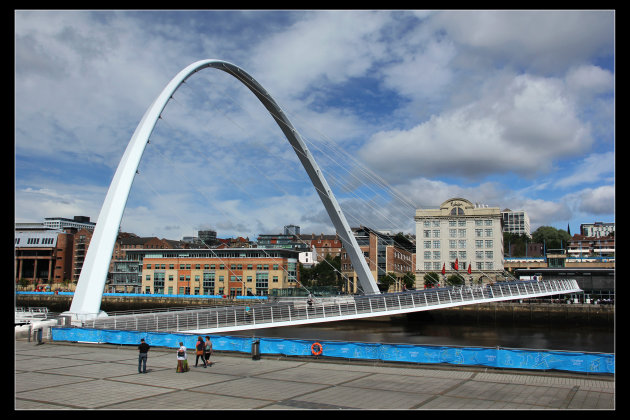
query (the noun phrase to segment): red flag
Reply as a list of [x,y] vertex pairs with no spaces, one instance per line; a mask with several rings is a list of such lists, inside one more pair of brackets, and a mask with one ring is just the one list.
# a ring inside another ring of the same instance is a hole
[[455,262],[454,269],[457,271],[459,267],[458,266],[458,259],[456,258]]
[[445,264],[444,262],[442,270],[442,274],[445,275]]
[[469,262],[468,268],[468,272],[467,270],[468,274],[471,274],[471,265]]

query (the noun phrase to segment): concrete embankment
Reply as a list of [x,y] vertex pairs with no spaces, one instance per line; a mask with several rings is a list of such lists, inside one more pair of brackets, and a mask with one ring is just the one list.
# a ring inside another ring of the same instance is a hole
[[[403,316],[370,318],[374,320],[388,321],[405,318],[421,321],[428,320],[463,323],[468,322],[526,322],[543,323],[547,322],[598,325],[613,325],[615,312],[613,305],[542,303],[511,303],[499,302],[459,306],[450,308],[417,312]],[[109,296],[104,296],[102,302],[101,309],[107,312],[134,310],[144,310],[170,308],[179,308],[201,306],[228,306],[253,304],[249,301],[226,299],[205,299],[162,297],[156,297],[148,295],[147,297]],[[28,294],[30,295],[16,295],[16,306],[29,307],[46,307],[52,312],[61,312],[69,310],[73,296]]]
[[547,303],[486,303],[482,304],[467,305],[444,309],[419,312],[408,315],[409,319],[420,321],[455,322],[453,323],[504,322],[553,323],[558,324],[613,325],[615,314],[613,305]]

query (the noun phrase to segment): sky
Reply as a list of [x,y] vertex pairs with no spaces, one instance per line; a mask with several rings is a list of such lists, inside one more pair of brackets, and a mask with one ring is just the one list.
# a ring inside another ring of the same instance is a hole
[[[474,203],[529,213],[532,232],[544,225],[579,233],[580,223],[615,222],[615,12],[611,10],[462,10],[427,11],[383,10],[153,10],[15,10],[15,222],[41,222],[47,217],[88,216],[95,222],[125,148],[148,106],[180,70],[201,59],[222,59],[243,68],[273,96],[312,151],[351,225],[415,234],[414,210],[436,208],[449,198],[462,197]],[[140,163],[121,222],[121,231],[176,240],[210,228],[221,238],[281,233],[284,225],[299,225],[303,234],[334,234],[334,228],[296,155],[279,128],[252,93],[228,73],[208,68],[190,77],[174,94],[158,121]]]

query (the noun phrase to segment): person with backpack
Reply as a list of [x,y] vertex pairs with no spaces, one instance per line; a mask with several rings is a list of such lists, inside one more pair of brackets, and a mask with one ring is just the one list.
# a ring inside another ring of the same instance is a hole
[[209,336],[204,337],[206,338],[204,350],[205,354],[205,361],[207,365],[211,365],[211,362],[210,364],[209,359],[212,353],[212,343]]
[[181,373],[189,371],[188,363],[187,358],[186,352],[186,348],[183,344],[183,342],[179,342],[180,346],[178,349],[177,354],[177,368],[176,372]]
[[196,356],[195,367],[199,366],[197,365],[200,357],[203,363],[203,367],[206,368],[207,366],[204,353],[205,353],[205,343],[202,337],[200,335],[196,344]]

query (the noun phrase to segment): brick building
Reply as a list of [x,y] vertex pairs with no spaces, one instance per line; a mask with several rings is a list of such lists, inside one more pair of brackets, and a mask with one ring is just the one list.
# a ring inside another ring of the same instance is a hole
[[272,294],[274,289],[285,289],[299,286],[298,253],[294,250],[251,248],[227,248],[219,249],[128,249],[124,260],[116,261],[109,288],[118,287],[117,292],[124,285],[127,292],[158,294],[205,295],[226,295],[230,297],[252,295],[264,296]]

